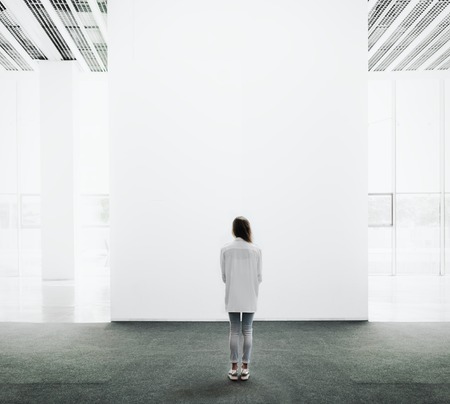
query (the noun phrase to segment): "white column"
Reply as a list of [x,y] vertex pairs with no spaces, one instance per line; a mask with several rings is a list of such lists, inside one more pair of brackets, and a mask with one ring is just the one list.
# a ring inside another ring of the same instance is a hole
[[77,195],[76,188],[75,171],[77,134],[77,111],[76,82],[78,74],[78,69],[75,62],[50,62],[46,61],[40,63],[41,150],[41,220],[42,242],[42,276],[44,280],[54,280],[73,279],[75,266],[75,199]]

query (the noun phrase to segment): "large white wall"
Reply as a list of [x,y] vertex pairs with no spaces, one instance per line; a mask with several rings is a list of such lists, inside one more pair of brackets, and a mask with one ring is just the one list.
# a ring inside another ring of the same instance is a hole
[[107,74],[83,73],[80,77],[78,84],[78,96],[81,102],[79,104],[79,141],[80,141],[78,166],[79,170],[79,188],[81,194],[109,194],[109,132],[108,109],[108,83]]
[[203,320],[226,319],[224,307],[224,286],[220,277],[219,252],[222,245],[231,240],[231,222],[236,215],[246,215],[254,227],[255,241],[263,250],[263,275],[257,319],[367,319],[367,118],[366,114],[367,70],[367,6],[359,0],[303,2],[284,0],[271,1],[255,0],[134,0],[131,7],[124,7],[116,0],[109,6],[111,153],[111,297],[113,320]]

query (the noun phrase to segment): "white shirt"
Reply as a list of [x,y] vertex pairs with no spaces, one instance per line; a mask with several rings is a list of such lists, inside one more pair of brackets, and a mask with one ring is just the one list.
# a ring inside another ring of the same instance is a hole
[[235,240],[227,244],[221,249],[220,260],[223,281],[226,285],[225,298],[225,307],[227,312],[255,312],[257,308],[257,304],[259,285],[262,280],[262,257],[260,248],[256,245],[248,242],[238,236]]

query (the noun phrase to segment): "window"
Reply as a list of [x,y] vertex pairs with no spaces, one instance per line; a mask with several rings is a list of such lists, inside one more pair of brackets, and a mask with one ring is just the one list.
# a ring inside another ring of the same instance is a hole
[[368,211],[369,225],[368,234],[369,256],[369,273],[374,274],[390,274],[392,269],[392,250],[393,202],[393,198],[392,194],[370,194],[368,200]]
[[81,275],[90,276],[107,276],[109,265],[109,195],[102,194],[81,195],[81,232],[80,236],[81,258],[81,264],[79,269]]
[[450,272],[450,193],[445,193],[450,183],[450,110],[444,106],[450,104],[450,81],[431,79],[401,79],[395,80],[374,80],[369,82],[369,119],[368,126],[369,148],[369,189],[368,208],[369,274],[390,274],[409,275],[416,274],[436,275]]

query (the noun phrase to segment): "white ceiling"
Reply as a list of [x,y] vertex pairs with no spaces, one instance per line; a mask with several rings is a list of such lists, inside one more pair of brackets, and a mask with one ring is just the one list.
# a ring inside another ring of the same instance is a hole
[[[0,0],[0,70],[15,71],[30,71],[36,68],[35,60],[77,60],[84,71],[99,72],[107,72],[107,0]],[[450,0],[368,0],[368,71],[391,71],[448,70],[450,66]]]
[[373,1],[369,0],[368,31],[368,43],[369,57],[368,65],[369,71],[409,71],[432,70],[448,70],[450,66],[450,48],[449,44],[450,32],[450,0],[383,0]]
[[36,66],[35,60],[77,60],[84,71],[99,72],[107,72],[107,0],[0,0],[0,69],[11,71],[25,71],[34,70]]

